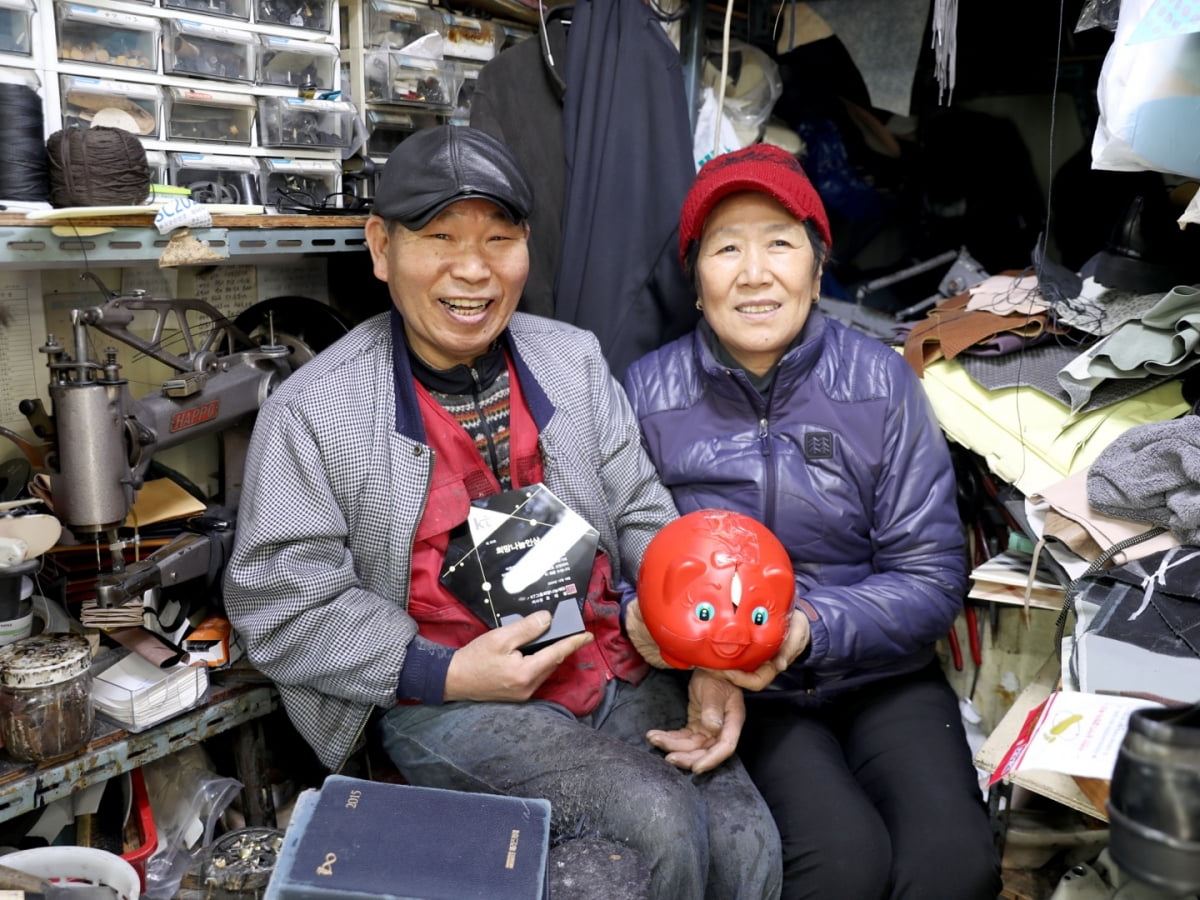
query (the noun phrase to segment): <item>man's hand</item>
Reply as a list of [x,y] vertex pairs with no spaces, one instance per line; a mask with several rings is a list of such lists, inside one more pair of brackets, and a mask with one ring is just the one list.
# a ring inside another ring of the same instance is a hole
[[689,682],[688,722],[684,728],[672,731],[652,730],[647,733],[647,738],[652,745],[666,752],[666,761],[677,767],[698,774],[712,770],[734,753],[745,719],[745,704],[742,690],[727,680],[706,669],[694,669]]
[[745,690],[760,691],[770,685],[779,674],[786,670],[807,647],[811,638],[810,623],[802,611],[793,610],[790,615],[788,630],[776,655],[762,664],[751,673],[738,670],[712,670],[719,676]]
[[652,666],[662,669],[671,669],[675,668],[663,660],[660,649],[650,634],[641,614],[638,600],[634,599],[627,607],[625,624],[627,633],[636,650]]
[[519,648],[534,640],[548,629],[553,615],[543,610],[525,617],[519,621],[488,631],[468,643],[453,654],[447,674],[444,697],[447,702],[464,700],[520,702],[529,699],[554,670],[572,654],[594,640],[593,636],[586,632],[565,637],[529,655],[522,654]]

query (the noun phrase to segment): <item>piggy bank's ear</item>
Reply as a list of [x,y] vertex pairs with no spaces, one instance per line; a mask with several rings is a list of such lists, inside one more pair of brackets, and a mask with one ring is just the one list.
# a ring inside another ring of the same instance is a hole
[[668,565],[664,579],[662,600],[666,603],[673,604],[685,593],[688,586],[697,578],[706,571],[707,565],[703,560],[689,556],[682,556],[673,561]]

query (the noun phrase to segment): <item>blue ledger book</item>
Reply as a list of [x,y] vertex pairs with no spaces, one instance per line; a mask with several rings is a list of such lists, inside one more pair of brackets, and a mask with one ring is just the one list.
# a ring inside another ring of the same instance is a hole
[[549,801],[419,787],[330,775],[319,790],[304,791],[298,799],[263,900],[359,900],[364,897],[402,900],[548,900]]

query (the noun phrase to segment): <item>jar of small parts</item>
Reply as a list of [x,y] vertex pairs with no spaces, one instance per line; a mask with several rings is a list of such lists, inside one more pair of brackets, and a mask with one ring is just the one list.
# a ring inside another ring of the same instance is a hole
[[94,722],[90,668],[91,657],[89,644],[83,636],[71,634],[42,634],[24,639],[0,648],[0,732],[6,753],[17,759],[36,762],[72,753],[84,747],[90,739]]

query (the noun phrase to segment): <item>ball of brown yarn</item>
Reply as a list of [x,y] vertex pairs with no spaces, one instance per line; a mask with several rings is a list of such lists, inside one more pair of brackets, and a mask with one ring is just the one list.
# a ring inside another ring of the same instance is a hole
[[47,151],[50,167],[50,203],[55,208],[79,206],[135,205],[145,202],[150,190],[150,171],[144,148],[136,136],[121,129],[105,126],[82,127],[72,126],[52,134],[47,140]]

